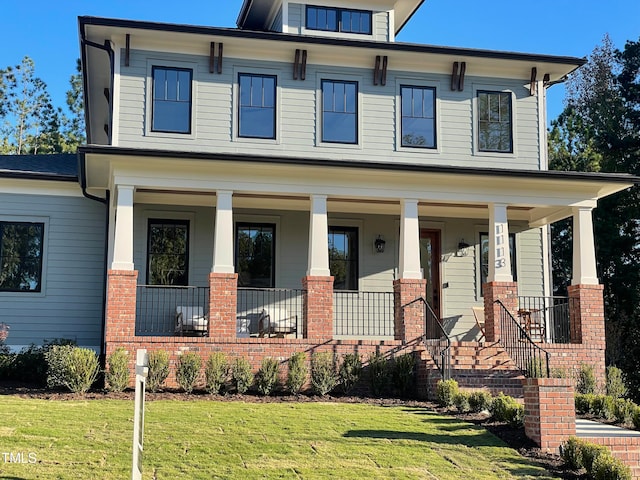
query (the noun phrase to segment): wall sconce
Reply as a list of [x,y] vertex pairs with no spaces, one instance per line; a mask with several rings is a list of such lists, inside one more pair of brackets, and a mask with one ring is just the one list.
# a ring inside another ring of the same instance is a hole
[[464,238],[462,238],[458,244],[456,255],[458,257],[462,257],[467,256],[468,252],[468,248],[471,246],[469,244],[465,242]]
[[379,253],[383,253],[385,250],[386,241],[382,239],[380,235],[378,235],[374,242],[374,247],[376,252]]

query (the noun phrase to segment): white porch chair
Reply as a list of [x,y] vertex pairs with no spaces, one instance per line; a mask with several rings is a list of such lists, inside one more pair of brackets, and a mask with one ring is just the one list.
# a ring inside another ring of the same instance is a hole
[[269,307],[262,310],[258,321],[259,337],[269,336],[273,334],[278,337],[283,337],[286,335],[295,333],[297,328],[297,315],[289,313],[286,309],[278,307]]
[[175,333],[178,335],[192,334],[201,335],[206,335],[208,328],[208,320],[204,313],[203,306],[176,306],[176,320]]

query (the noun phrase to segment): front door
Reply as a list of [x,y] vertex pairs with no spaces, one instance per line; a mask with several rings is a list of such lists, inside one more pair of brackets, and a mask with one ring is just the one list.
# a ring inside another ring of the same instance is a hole
[[424,276],[427,282],[426,289],[426,298],[438,318],[441,318],[441,303],[440,267],[441,247],[441,234],[440,230],[420,228],[420,247],[421,267],[424,272]]

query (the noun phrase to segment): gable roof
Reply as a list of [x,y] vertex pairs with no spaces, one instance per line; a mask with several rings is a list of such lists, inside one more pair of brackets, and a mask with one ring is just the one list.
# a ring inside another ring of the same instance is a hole
[[44,155],[0,155],[0,177],[64,181],[78,181],[78,163],[76,154],[46,154]]

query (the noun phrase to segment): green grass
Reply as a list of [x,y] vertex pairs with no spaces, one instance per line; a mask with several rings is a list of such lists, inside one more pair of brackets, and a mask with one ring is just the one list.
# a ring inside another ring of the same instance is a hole
[[[360,404],[323,403],[255,403],[200,401],[155,401],[146,403],[145,451],[143,457],[143,479],[262,479],[266,478],[283,479],[460,479],[553,478],[546,472],[518,454],[482,428],[448,417],[439,416],[421,408],[375,406]],[[130,479],[133,402],[116,400],[54,401],[0,397],[0,479]],[[4,462],[3,452],[36,454],[36,463],[15,464]]]

